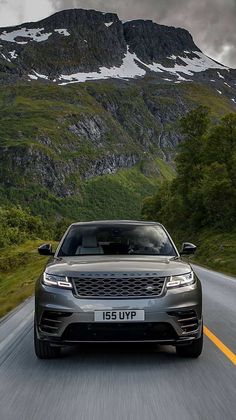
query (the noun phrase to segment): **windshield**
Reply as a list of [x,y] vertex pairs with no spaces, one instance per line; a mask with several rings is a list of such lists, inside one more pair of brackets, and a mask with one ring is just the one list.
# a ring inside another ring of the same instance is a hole
[[127,225],[104,225],[77,225],[72,226],[65,238],[58,253],[58,257],[65,256],[100,255],[151,255],[172,256],[176,256],[175,250],[171,242],[164,229],[158,225],[137,225],[133,224]]

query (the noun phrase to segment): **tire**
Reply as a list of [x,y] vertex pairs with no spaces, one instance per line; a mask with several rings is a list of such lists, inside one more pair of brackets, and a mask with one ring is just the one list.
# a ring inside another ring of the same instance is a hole
[[176,346],[176,351],[178,356],[182,357],[193,358],[197,358],[201,355],[203,347],[203,330],[199,339],[194,340],[191,344],[180,346]]
[[42,359],[51,359],[60,357],[61,349],[60,347],[52,347],[48,342],[41,340],[37,337],[36,328],[35,323],[34,325],[34,348],[37,358]]

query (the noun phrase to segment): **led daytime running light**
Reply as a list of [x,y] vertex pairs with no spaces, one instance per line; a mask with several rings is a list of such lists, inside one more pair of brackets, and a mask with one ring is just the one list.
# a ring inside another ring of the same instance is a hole
[[49,274],[45,272],[44,271],[43,280],[43,284],[48,285],[46,286],[51,286],[63,288],[72,289],[72,284],[71,284],[66,276],[58,276],[53,274]]
[[194,274],[192,270],[191,272],[181,275],[175,276],[171,276],[168,281],[166,285],[167,288],[172,288],[181,287],[186,285],[190,285],[194,283],[195,281]]

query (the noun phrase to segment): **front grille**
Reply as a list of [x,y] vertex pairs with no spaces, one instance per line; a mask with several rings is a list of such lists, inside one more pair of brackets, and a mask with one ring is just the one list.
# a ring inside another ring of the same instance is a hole
[[108,342],[117,341],[150,341],[156,341],[161,340],[166,342],[176,340],[177,336],[172,326],[167,323],[150,323],[146,322],[138,323],[133,323],[75,323],[68,325],[62,336],[62,341],[110,341]]
[[199,323],[196,312],[194,311],[177,311],[175,312],[170,312],[169,314],[176,317],[184,333],[190,333],[194,332],[198,329]]
[[165,278],[163,277],[159,277],[147,274],[144,276],[138,276],[134,274],[124,274],[118,275],[109,273],[108,275],[103,274],[85,275],[81,274],[80,277],[74,277],[70,279],[72,281],[74,288],[74,292],[77,297],[86,298],[107,298],[154,297],[160,296],[164,292]]
[[69,312],[49,311],[44,311],[41,318],[40,324],[40,328],[42,332],[53,334],[56,334],[58,331],[63,318],[73,315]]

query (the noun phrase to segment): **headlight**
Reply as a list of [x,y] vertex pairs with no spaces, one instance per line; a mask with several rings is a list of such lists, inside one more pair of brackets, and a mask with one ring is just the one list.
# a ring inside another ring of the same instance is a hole
[[192,271],[186,274],[175,276],[171,276],[167,282],[166,287],[169,288],[181,287],[182,286],[194,284],[195,280],[193,271]]
[[71,284],[66,276],[60,276],[52,274],[47,274],[49,273],[44,272],[43,277],[43,283],[44,285],[58,287],[63,288],[72,289],[72,284]]

